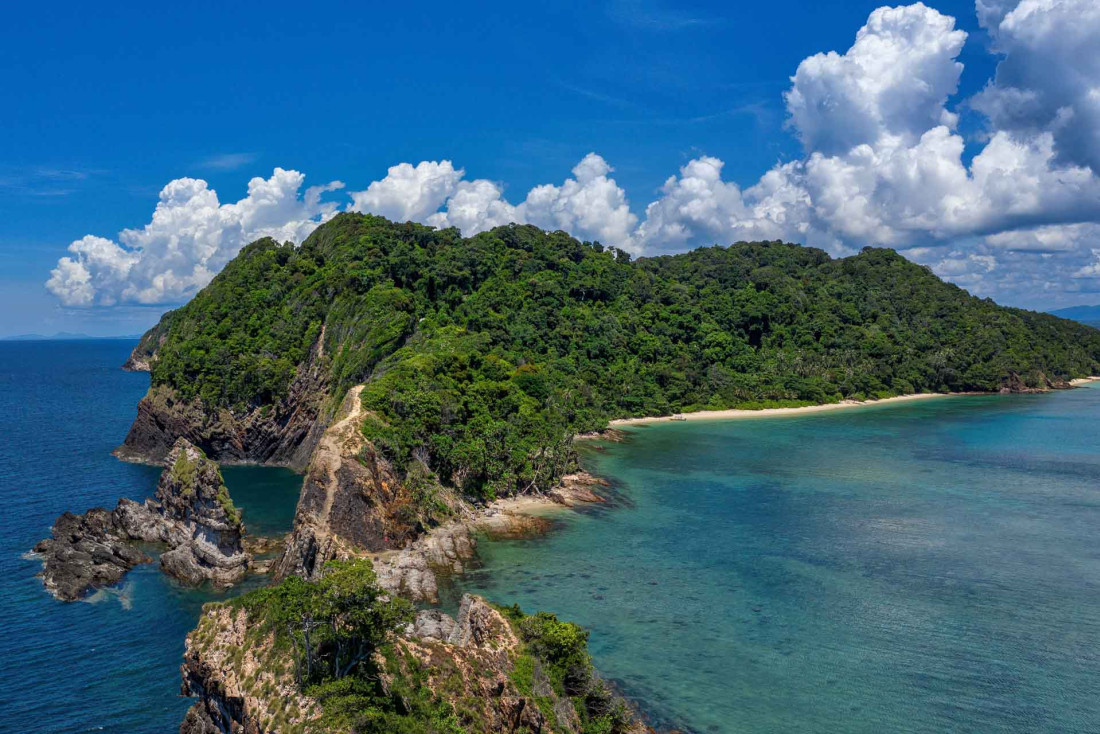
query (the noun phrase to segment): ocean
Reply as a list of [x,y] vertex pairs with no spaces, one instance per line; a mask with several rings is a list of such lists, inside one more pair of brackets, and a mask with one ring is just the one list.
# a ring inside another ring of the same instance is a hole
[[664,424],[632,428],[627,442],[586,452],[587,468],[611,481],[614,501],[605,507],[555,514],[557,531],[538,539],[481,543],[482,568],[458,581],[457,588],[530,610],[547,609],[591,629],[590,649],[600,670],[662,723],[700,732],[1100,732],[1100,385],[1042,395],[953,397],[798,416]]
[[[192,700],[180,697],[180,673],[185,635],[195,624],[203,603],[226,594],[182,588],[163,575],[155,563],[132,569],[118,589],[98,592],[87,602],[61,603],[46,593],[36,575],[42,564],[27,553],[38,540],[48,536],[51,523],[64,511],[82,512],[94,506],[113,508],[120,496],[141,500],[154,494],[160,471],[155,467],[123,463],[109,453],[122,442],[149,381],[147,374],[123,372],[120,367],[134,345],[132,341],[98,340],[84,341],[0,342],[0,414],[5,422],[0,457],[0,633],[0,732],[38,733],[115,732],[122,734],[163,734],[176,731]],[[250,532],[280,534],[290,529],[302,477],[284,469],[263,467],[225,467],[222,474]],[[262,581],[254,577],[244,588]]]
[[[1095,732],[1100,724],[1100,463],[1100,386],[1044,395],[949,398],[791,417],[663,424],[630,429],[628,442],[584,447],[584,465],[612,482],[608,504],[554,514],[555,532],[530,540],[481,542],[481,567],[454,582],[452,595],[471,590],[530,611],[547,610],[588,627],[595,665],[658,722],[693,732]],[[0,342],[0,414],[8,421],[0,447],[0,620],[0,732],[175,732],[190,700],[178,697],[183,641],[205,601],[225,595],[179,588],[151,564],[131,571],[122,587],[70,605],[52,600],[34,576],[41,564],[26,554],[62,511],[113,505],[120,496],[142,499],[154,491],[158,469],[119,462],[109,452],[122,441],[149,377],[119,370],[132,342]],[[223,474],[252,531],[277,534],[289,529],[301,478],[281,468],[228,467]]]

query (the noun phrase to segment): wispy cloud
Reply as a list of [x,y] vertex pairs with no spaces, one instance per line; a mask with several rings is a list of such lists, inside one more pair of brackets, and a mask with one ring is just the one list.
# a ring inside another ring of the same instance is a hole
[[99,170],[67,168],[44,166],[28,166],[0,171],[0,189],[15,194],[38,197],[54,197],[65,196],[75,191],[77,185],[92,176],[105,173]]
[[33,172],[36,177],[43,179],[55,181],[78,181],[87,179],[94,172],[82,170],[66,169],[46,167],[35,168]]
[[751,117],[758,127],[765,128],[773,126],[780,113],[774,104],[763,100],[749,102],[710,113],[679,117],[665,117],[651,116],[612,120],[608,120],[609,123],[627,125],[647,125],[676,126],[701,124],[729,119],[742,116]]
[[239,169],[256,161],[259,155],[253,153],[237,152],[239,153],[229,153],[214,155],[206,158],[199,162],[200,167],[213,170],[226,171],[231,171]]
[[26,194],[37,197],[61,197],[66,196],[74,192],[76,189],[68,188],[57,188],[53,189],[30,189],[26,191]]
[[554,80],[558,86],[565,90],[586,98],[612,106],[626,109],[639,110],[640,106],[628,100],[585,87],[560,80]]
[[717,20],[712,18],[663,7],[657,0],[611,0],[606,7],[607,14],[612,20],[621,24],[644,30],[657,31],[676,31],[715,25]]

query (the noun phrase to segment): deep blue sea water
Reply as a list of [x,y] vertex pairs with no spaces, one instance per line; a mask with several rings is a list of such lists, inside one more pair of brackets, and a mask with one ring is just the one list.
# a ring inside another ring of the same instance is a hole
[[[53,520],[66,509],[80,513],[93,506],[113,507],[120,496],[141,500],[155,492],[159,469],[117,461],[109,454],[125,437],[138,401],[148,387],[148,375],[123,372],[120,367],[133,345],[132,341],[94,341],[70,342],[0,342],[0,622],[0,732],[105,732],[162,734],[176,731],[190,701],[179,697],[179,669],[185,635],[194,625],[203,602],[220,597],[217,593],[183,589],[168,580],[153,563],[131,570],[120,589],[96,594],[89,603],[61,603],[46,594],[36,577],[41,562],[24,555],[38,540],[47,536]],[[289,530],[302,479],[286,469],[228,466],[222,473],[250,532],[280,534]]]
[[480,592],[499,602],[552,611],[589,628],[595,664],[658,717],[698,732],[1100,732],[1100,386],[1043,395],[947,398],[793,417],[664,424],[630,430],[630,441],[587,454],[589,468],[613,481],[618,506],[558,515],[558,531],[539,539],[482,543],[483,568],[458,582],[458,590]]
[[[606,507],[556,514],[558,531],[540,539],[482,543],[483,567],[457,583],[500,602],[553,611],[590,628],[595,663],[657,718],[700,732],[1096,732],[1100,724],[1100,386],[1046,395],[947,399],[795,417],[666,424],[631,430],[631,441],[585,452],[587,467],[613,480],[615,501]],[[184,636],[214,593],[180,589],[150,564],[132,571],[121,589],[96,595],[91,603],[62,604],[48,596],[34,576],[41,564],[24,556],[60,513],[150,495],[159,471],[117,461],[109,453],[124,437],[149,378],[120,371],[130,342],[0,343],[0,579],[0,732],[174,732],[190,701],[177,697]],[[287,471],[255,467],[228,467],[225,478],[252,531],[275,534],[289,528],[301,479]]]

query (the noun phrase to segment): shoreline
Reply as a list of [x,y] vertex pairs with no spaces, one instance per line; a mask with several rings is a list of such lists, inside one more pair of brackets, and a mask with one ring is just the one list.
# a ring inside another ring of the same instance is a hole
[[965,396],[996,395],[996,393],[959,392],[961,393],[917,393],[866,401],[845,400],[838,402],[804,406],[755,409],[731,409],[698,411],[678,414],[674,416],[651,416],[609,420],[609,427],[613,428],[676,421],[741,419],[758,417],[787,416],[825,412],[844,409],[938,398]]
[[[801,415],[870,406],[908,402],[929,399],[968,396],[996,396],[1002,393],[976,391],[946,393],[915,393],[873,400],[856,401],[852,400],[805,406],[756,409],[731,409],[698,411],[664,416],[649,416],[609,420],[608,428],[614,429],[626,426],[648,425],[656,423],[701,420],[722,420]],[[1072,387],[1077,387],[1093,382],[1100,381],[1100,376],[1091,376],[1083,378],[1075,378],[1068,383]],[[599,439],[599,435],[580,434],[577,438],[582,439],[592,438]]]
[[381,586],[414,602],[436,605],[440,602],[439,588],[444,579],[465,573],[477,557],[478,535],[484,535],[490,540],[531,538],[545,535],[554,527],[551,515],[582,505],[607,502],[606,498],[596,493],[593,488],[609,486],[607,482],[583,471],[564,476],[555,488],[546,494],[517,496],[499,499],[482,506],[467,505],[456,519],[430,529],[404,548],[370,552],[345,551],[347,556],[366,557],[372,560]]

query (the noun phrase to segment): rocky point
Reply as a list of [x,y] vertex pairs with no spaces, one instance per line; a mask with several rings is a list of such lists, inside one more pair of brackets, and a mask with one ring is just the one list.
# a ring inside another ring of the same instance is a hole
[[217,465],[187,439],[179,438],[168,454],[155,497],[141,504],[123,497],[112,511],[96,507],[80,516],[66,511],[54,524],[50,537],[38,543],[33,550],[44,560],[41,576],[47,589],[62,601],[80,600],[90,591],[117,583],[133,566],[152,560],[132,543],[138,541],[168,545],[160,560],[162,570],[186,584],[198,585],[206,581],[223,588],[243,579],[251,559],[242,546],[244,527],[239,510],[233,505]]

